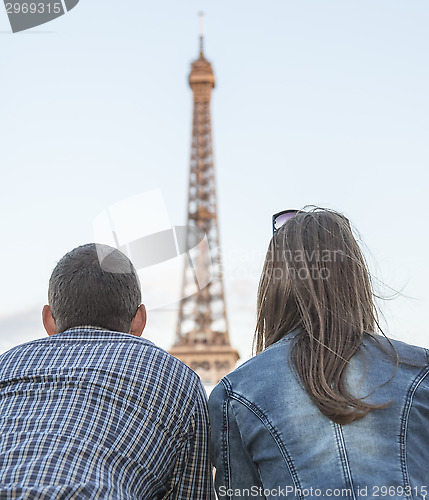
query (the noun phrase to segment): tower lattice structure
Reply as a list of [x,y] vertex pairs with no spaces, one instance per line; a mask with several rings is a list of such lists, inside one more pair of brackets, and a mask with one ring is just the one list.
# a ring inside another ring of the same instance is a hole
[[212,138],[210,104],[212,90],[215,85],[214,73],[211,65],[204,56],[202,32],[200,38],[200,56],[192,63],[189,78],[189,83],[193,93],[193,115],[186,240],[188,259],[184,267],[181,297],[184,297],[180,304],[175,342],[170,352],[198,373],[205,384],[209,386],[217,383],[223,376],[232,371],[239,357],[238,352],[230,346],[225,300],[221,256],[220,251]]

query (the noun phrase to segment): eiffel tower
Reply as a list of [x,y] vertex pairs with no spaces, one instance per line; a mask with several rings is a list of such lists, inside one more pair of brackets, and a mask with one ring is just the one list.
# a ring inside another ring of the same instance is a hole
[[230,346],[224,291],[222,266],[219,242],[219,235],[211,126],[210,103],[212,90],[216,84],[212,67],[205,57],[204,52],[203,18],[200,13],[200,56],[192,63],[189,78],[189,83],[193,93],[193,117],[189,184],[186,247],[188,259],[184,267],[181,300],[179,311],[175,343],[169,352],[198,373],[206,387],[214,386],[223,376],[232,371],[239,357],[238,352]]

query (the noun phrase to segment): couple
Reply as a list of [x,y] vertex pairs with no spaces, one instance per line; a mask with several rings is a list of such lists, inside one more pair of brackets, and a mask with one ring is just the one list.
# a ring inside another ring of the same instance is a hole
[[146,322],[138,277],[130,261],[118,251],[102,245],[91,244],[76,248],[61,259],[49,279],[48,304],[43,310],[43,323],[49,337],[13,348],[0,357],[0,499],[165,499],[210,500],[214,498],[211,462],[215,467],[218,498],[380,498],[426,498],[429,476],[429,351],[385,338],[378,325],[368,269],[346,218],[335,211],[316,209],[309,212],[284,211],[273,217],[273,234],[259,285],[255,345],[258,354],[223,379],[211,393],[207,412],[207,399],[199,378],[188,367],[141,336]]

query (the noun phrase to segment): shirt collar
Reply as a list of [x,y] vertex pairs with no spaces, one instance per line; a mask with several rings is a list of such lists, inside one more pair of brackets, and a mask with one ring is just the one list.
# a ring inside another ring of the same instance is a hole
[[73,327],[68,329],[63,332],[58,333],[50,337],[50,339],[57,340],[105,340],[120,339],[122,340],[127,339],[143,341],[150,343],[150,341],[135,336],[128,333],[109,330],[104,328],[88,325],[81,325],[83,326]]

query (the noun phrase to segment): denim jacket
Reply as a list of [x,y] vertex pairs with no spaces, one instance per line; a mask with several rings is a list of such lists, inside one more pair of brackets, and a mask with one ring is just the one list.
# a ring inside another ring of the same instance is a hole
[[209,404],[212,438],[212,461],[216,469],[216,488],[219,499],[243,498],[270,499],[350,498],[429,499],[429,351],[392,340],[400,359],[407,363],[400,363],[395,375],[395,360],[384,352],[390,346],[383,337],[365,335],[363,344],[346,368],[347,385],[351,393],[371,403],[392,402],[387,408],[372,411],[363,418],[346,425],[337,425],[319,411],[295,377],[288,363],[291,334],[239,367],[221,380],[210,395]]

